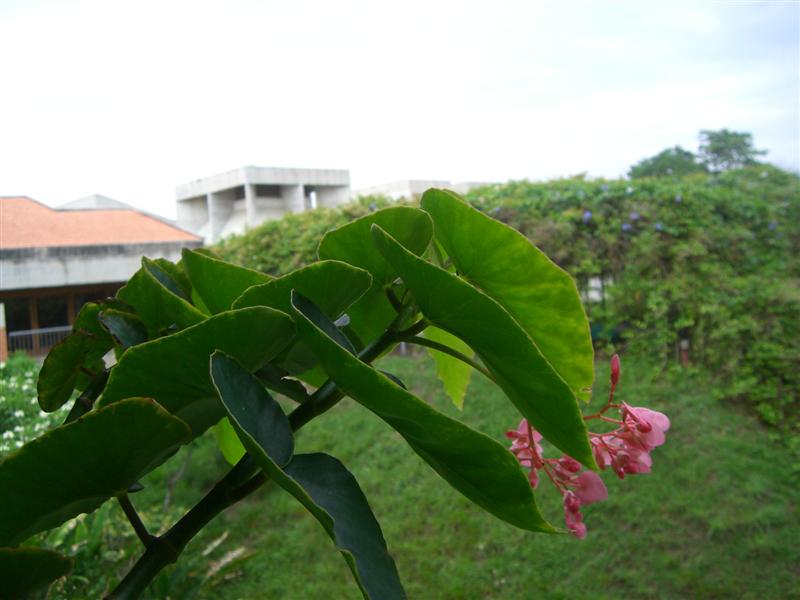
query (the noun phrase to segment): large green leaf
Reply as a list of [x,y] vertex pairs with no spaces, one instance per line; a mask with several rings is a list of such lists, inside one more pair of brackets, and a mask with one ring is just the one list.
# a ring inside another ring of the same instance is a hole
[[11,599],[29,598],[34,593],[44,588],[57,579],[66,575],[71,571],[73,564],[72,559],[55,551],[39,548],[27,547],[23,548],[0,548],[0,598]]
[[196,436],[224,417],[224,412],[217,399],[208,372],[208,358],[215,349],[220,349],[234,357],[252,371],[274,358],[294,337],[294,326],[287,314],[265,307],[254,307],[220,313],[194,326],[169,336],[130,348],[113,369],[104,392],[97,404],[104,406],[127,397],[142,396],[155,398],[162,406],[188,423]]
[[440,242],[453,262],[459,275],[494,299],[508,311],[529,335],[546,359],[579,397],[588,397],[594,376],[593,353],[589,324],[574,280],[519,232],[471,207],[451,191],[433,189],[425,192],[420,203],[433,219],[436,239]]
[[[428,347],[427,350],[436,363],[437,375],[443,385],[445,391],[459,409],[463,407],[464,398],[473,370],[471,366],[460,360],[448,354]],[[428,327],[424,332],[424,337],[432,341],[443,344],[469,357],[474,356],[471,348],[457,337],[441,329],[434,327]]]
[[[326,315],[335,319],[363,295],[370,287],[372,279],[368,272],[340,261],[327,260],[315,263],[273,280],[268,283],[250,288],[233,304],[234,308],[241,308],[251,306],[267,306],[290,313],[290,295],[292,290],[296,290],[316,303]],[[277,361],[292,374],[299,375],[315,367],[316,359],[302,340],[298,339],[294,345]]]
[[186,424],[168,413],[152,400],[132,397],[102,409],[92,411],[73,422],[51,430],[0,461],[0,545],[14,545],[41,531],[54,527],[81,513],[93,511],[110,497],[125,493],[131,484],[165,460],[178,446],[190,440],[190,431]]
[[83,389],[90,379],[104,366],[100,364],[101,357],[113,347],[113,340],[98,321],[98,314],[107,306],[117,306],[118,300],[109,302],[91,302],[84,305],[79,312],[73,325],[72,332],[67,337],[52,348],[44,360],[37,384],[38,401],[41,409],[46,412],[55,411],[68,401],[76,387]]
[[369,343],[383,331],[397,314],[385,295],[384,287],[396,277],[395,272],[380,254],[376,253],[370,237],[370,229],[373,224],[377,224],[400,241],[415,254],[422,254],[430,242],[432,235],[432,223],[427,213],[416,208],[405,206],[397,206],[380,210],[355,220],[326,234],[321,241],[318,250],[319,258],[340,260],[364,269],[372,275],[373,281],[370,290],[348,310],[352,328],[363,343]]
[[337,459],[325,454],[306,454],[293,456],[293,438],[288,419],[259,382],[232,359],[219,352],[212,355],[211,368],[212,377],[233,426],[243,444],[259,465],[278,485],[290,493],[308,509],[323,526],[346,560],[366,598],[380,600],[406,597],[393,560],[389,554],[380,528],[363,493],[352,475]]
[[215,314],[230,309],[234,301],[249,287],[270,281],[271,277],[258,271],[228,263],[205,253],[184,249],[182,256],[182,261],[190,279],[193,290],[195,290],[211,313]]
[[248,289],[232,305],[236,309],[254,306],[267,306],[289,313],[291,309],[290,296],[292,290],[296,290],[316,303],[325,314],[335,319],[363,294],[370,286],[372,279],[367,271],[336,260],[327,260],[317,262],[265,283]]
[[434,325],[460,338],[477,353],[511,401],[542,435],[564,452],[589,467],[596,468],[583,418],[573,391],[545,359],[528,335],[505,309],[494,300],[459,277],[425,261],[407,250],[379,227],[374,227],[373,232],[377,247],[398,272],[417,302],[426,318]]
[[184,290],[166,271],[163,267],[144,257],[141,267],[117,293],[117,297],[133,306],[137,314],[146,325],[151,339],[197,324],[207,317],[186,299]]
[[492,514],[520,528],[536,531],[553,531],[552,527],[540,515],[529,483],[513,455],[500,443],[439,412],[367,364],[362,362],[348,350],[326,335],[320,325],[324,316],[297,297],[294,303],[297,327],[311,345],[325,370],[343,392],[379,416],[403,436],[415,452],[457,490]]

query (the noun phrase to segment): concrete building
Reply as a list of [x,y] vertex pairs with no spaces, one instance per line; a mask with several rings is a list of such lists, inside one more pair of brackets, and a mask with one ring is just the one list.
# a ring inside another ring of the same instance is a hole
[[165,221],[143,213],[128,205],[100,196],[94,196],[71,203],[63,209],[53,209],[27,197],[0,197],[0,336],[6,343],[0,343],[0,351],[24,350],[34,354],[42,354],[67,334],[78,311],[85,302],[111,296],[140,266],[142,256],[179,260],[182,247],[198,247],[203,244],[200,238]]
[[332,207],[348,201],[350,197],[350,179],[348,170],[277,168],[247,166],[176,186],[177,218],[178,225],[203,237],[207,243],[213,243],[232,234],[241,233],[265,221],[279,218],[287,213],[301,212],[316,207]]
[[434,188],[445,188],[463,194],[474,188],[489,185],[488,183],[478,182],[466,182],[454,183],[444,180],[404,180],[394,182],[376,185],[358,189],[353,192],[354,197],[373,196],[384,196],[395,200],[404,199],[418,199],[427,189]]

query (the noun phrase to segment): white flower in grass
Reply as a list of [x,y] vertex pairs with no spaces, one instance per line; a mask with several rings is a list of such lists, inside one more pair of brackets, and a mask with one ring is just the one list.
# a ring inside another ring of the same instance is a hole
[[24,429],[22,426],[18,425],[14,427],[13,431],[17,433],[21,433],[25,430]]
[[16,410],[13,414],[15,418],[22,418],[26,415],[25,414],[24,412],[20,410]]
[[16,441],[15,443],[15,447],[17,448],[21,448],[23,446],[23,442],[21,441]]
[[4,432],[3,433],[2,438],[5,439],[11,439],[15,437],[14,431],[8,430]]

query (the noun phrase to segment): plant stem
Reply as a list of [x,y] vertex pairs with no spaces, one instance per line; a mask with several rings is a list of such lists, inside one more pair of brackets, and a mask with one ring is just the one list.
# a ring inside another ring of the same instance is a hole
[[[219,513],[250,494],[268,481],[266,475],[258,470],[251,457],[247,453],[205,496],[162,536],[151,536],[145,552],[112,593],[106,598],[117,600],[137,599],[164,567],[175,562],[187,544],[209,522]],[[327,411],[345,396],[330,378],[305,402],[297,407],[288,417],[293,431],[298,430],[313,419]],[[386,350],[409,335],[417,333],[427,325],[426,321],[421,321],[402,332],[388,330],[358,354],[358,358],[367,363],[372,362]],[[403,315],[399,315],[394,324],[399,323]]]
[[417,336],[403,340],[409,343],[427,347],[447,354],[467,364],[480,372],[489,379],[495,381],[490,372],[481,364],[462,353],[442,343]]
[[138,537],[145,547],[147,549],[154,538],[148,531],[138,514],[126,493],[116,497],[118,502]]

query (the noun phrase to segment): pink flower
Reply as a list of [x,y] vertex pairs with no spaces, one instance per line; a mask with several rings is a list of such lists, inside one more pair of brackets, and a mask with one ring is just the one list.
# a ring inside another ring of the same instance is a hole
[[590,471],[585,471],[576,477],[574,481],[575,489],[574,493],[582,505],[586,505],[607,499],[608,495],[608,491],[602,480],[597,473]]
[[624,403],[622,404],[623,427],[624,431],[618,436],[627,439],[630,445],[638,446],[642,449],[648,451],[665,443],[665,433],[670,427],[670,420],[662,413],[642,407],[632,407]]

